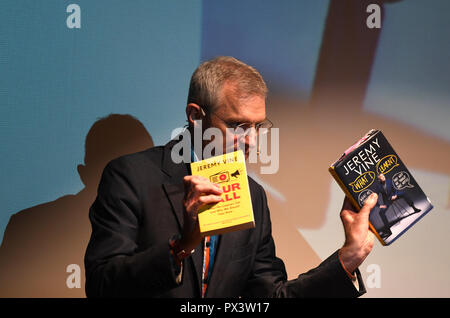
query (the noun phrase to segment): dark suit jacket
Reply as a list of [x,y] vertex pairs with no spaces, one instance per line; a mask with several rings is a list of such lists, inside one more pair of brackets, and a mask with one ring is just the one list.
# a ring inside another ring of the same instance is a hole
[[[176,273],[170,254],[168,240],[174,235],[180,233],[183,225],[183,199],[184,195],[183,178],[189,173],[188,164],[173,164],[170,154],[175,141],[171,141],[165,146],[155,147],[139,153],[118,158],[109,163],[104,170],[98,191],[98,195],[90,210],[89,218],[92,224],[92,234],[85,256],[86,278],[86,293],[88,297],[110,296],[131,297],[199,297],[201,292],[202,247],[198,247],[190,257],[184,260],[182,284],[176,284]],[[278,297],[354,297],[360,295],[341,266],[336,251],[318,267],[288,282],[284,264],[275,254],[275,247],[271,232],[271,222],[265,193],[261,186],[249,177],[249,183],[256,224],[256,228],[233,232],[221,235],[206,297],[235,297],[239,296]],[[293,246],[292,253],[300,253]],[[363,285],[358,271],[359,284]]]

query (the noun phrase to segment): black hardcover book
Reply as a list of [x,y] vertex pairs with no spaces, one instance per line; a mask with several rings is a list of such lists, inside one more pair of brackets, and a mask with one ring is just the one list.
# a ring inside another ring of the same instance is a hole
[[370,228],[383,245],[389,245],[397,239],[433,208],[430,201],[380,130],[372,130],[351,147],[328,169],[356,208],[360,209],[370,194],[374,192],[378,193],[378,201],[375,207],[370,211]]

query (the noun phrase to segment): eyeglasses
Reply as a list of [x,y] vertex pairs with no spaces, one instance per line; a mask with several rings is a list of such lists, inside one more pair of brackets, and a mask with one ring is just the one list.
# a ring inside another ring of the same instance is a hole
[[[233,134],[237,136],[241,136],[248,135],[251,131],[252,128],[254,128],[257,134],[261,134],[262,135],[267,134],[269,129],[273,127],[273,123],[267,118],[261,122],[257,123],[242,123],[230,122],[224,119],[212,112],[210,113],[218,118],[230,129]],[[201,106],[200,108],[202,111],[203,116],[206,116],[206,113]],[[264,128],[261,130],[259,129]]]

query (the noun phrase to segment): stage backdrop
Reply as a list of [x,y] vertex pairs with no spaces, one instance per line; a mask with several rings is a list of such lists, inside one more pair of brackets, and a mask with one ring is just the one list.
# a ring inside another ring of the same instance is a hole
[[265,188],[268,196],[278,256],[284,259],[290,279],[314,266],[342,245],[344,237],[339,217],[343,194],[326,169],[347,147],[372,127],[383,131],[436,207],[410,231],[391,246],[383,247],[377,242],[373,251],[360,268],[368,289],[367,297],[450,297],[450,250],[441,246],[449,240],[450,128],[450,66],[449,1],[434,0],[432,5],[420,0],[396,1],[261,0],[203,1],[48,0],[44,1],[4,0],[0,4],[0,147],[1,151],[0,270],[0,297],[85,297],[83,256],[90,233],[88,209],[95,197],[100,174],[108,161],[118,156],[167,143],[173,129],[185,125],[185,108],[189,81],[193,70],[203,61],[218,55],[232,55],[259,69],[269,85],[267,114],[279,131],[279,168],[276,174],[261,174],[258,165],[249,165],[250,174]]

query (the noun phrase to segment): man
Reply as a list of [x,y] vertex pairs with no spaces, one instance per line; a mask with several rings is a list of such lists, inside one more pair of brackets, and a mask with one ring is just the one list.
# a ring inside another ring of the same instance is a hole
[[413,209],[415,213],[421,212],[421,209],[417,208],[412,200],[402,191],[397,190],[394,186],[391,179],[386,179],[384,174],[380,173],[377,177],[378,184],[376,190],[378,197],[377,205],[379,208],[379,214],[382,221],[384,225],[382,229],[381,237],[384,239],[388,238],[392,233],[390,229],[392,223],[393,225],[397,220],[389,221],[386,215],[389,209],[389,206],[396,200],[403,198],[408,205]]
[[[209,297],[232,297],[245,296],[268,297],[352,297],[361,295],[365,291],[358,268],[373,247],[374,237],[368,230],[368,218],[371,208],[376,204],[376,194],[369,198],[360,212],[356,213],[349,201],[345,200],[341,214],[345,232],[345,244],[317,267],[293,280],[288,281],[284,264],[275,254],[275,247],[271,232],[270,214],[264,189],[249,177],[249,184],[253,207],[256,227],[252,229],[233,232],[210,238],[202,238],[199,232],[197,213],[201,206],[221,201],[221,191],[218,186],[199,176],[190,176],[188,163],[173,163],[170,152],[178,140],[172,140],[168,144],[114,160],[105,168],[99,188],[97,198],[90,211],[92,234],[85,256],[86,276],[86,292],[88,296]],[[194,73],[191,80],[186,113],[190,132],[201,123],[203,129],[214,127],[220,129],[225,137],[230,135],[230,129],[241,128],[248,133],[231,136],[235,144],[242,143],[246,157],[256,144],[255,139],[259,128],[267,126],[265,107],[267,88],[260,74],[253,68],[231,57],[220,57],[201,64]],[[224,138],[223,152],[231,150]],[[207,255],[211,248],[211,241],[215,246],[212,253]],[[191,150],[193,159],[199,154]]]

